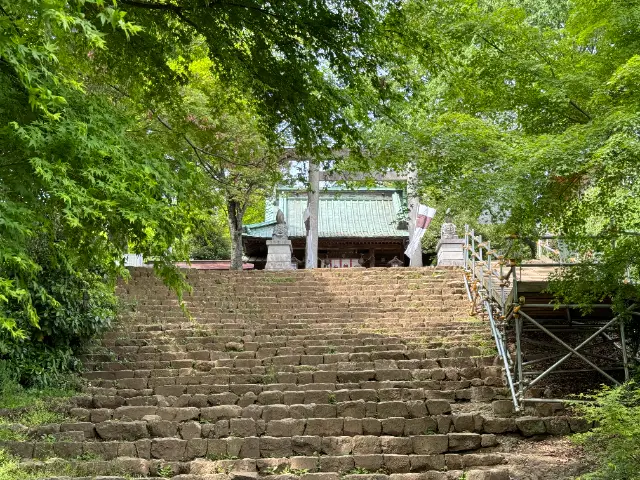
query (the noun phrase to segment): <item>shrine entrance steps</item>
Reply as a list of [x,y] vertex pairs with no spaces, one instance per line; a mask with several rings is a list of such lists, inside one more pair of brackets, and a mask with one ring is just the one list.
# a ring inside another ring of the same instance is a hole
[[85,358],[87,386],[84,395],[73,398],[67,422],[30,428],[27,442],[0,441],[0,447],[22,458],[24,467],[37,473],[53,462],[68,468],[68,478],[107,478],[156,477],[180,480],[242,480],[266,477],[273,480],[485,480],[564,478],[554,472],[511,477],[522,459],[513,453],[513,445],[530,438],[584,431],[589,425],[567,415],[560,405],[542,404],[516,417],[495,352],[488,325],[470,315],[461,270],[444,268],[328,270],[280,272],[189,271],[187,275],[194,291],[184,299],[191,318],[186,318],[175,297],[146,268],[132,269],[132,281],[119,287],[124,312],[115,328],[103,337],[101,346]]

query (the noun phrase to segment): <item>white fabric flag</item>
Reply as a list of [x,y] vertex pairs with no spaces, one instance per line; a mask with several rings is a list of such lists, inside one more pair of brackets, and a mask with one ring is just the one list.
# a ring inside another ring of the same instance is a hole
[[414,232],[410,242],[404,253],[410,258],[412,257],[415,252],[421,245],[421,240],[432,219],[435,215],[436,211],[435,209],[424,205],[419,205]]

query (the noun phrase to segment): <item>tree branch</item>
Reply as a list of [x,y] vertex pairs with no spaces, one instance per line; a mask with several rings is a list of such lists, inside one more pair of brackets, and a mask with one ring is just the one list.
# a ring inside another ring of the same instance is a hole
[[575,102],[571,99],[569,99],[569,104],[577,110],[582,114],[590,121],[592,120],[592,117],[585,111]]
[[167,4],[159,3],[155,3],[133,0],[120,0],[122,4],[128,5],[133,7],[142,8],[153,10],[159,10],[168,11],[173,13],[179,18],[199,32],[201,31],[201,27],[184,15],[184,8],[176,5]]
[[485,42],[491,46],[499,52],[503,54],[505,54],[505,51],[503,50],[494,43],[487,39],[484,35],[480,34],[479,33],[480,38],[482,38]]
[[23,36],[22,32],[15,24],[13,17],[0,5],[0,12],[4,15],[10,20],[11,24],[18,34],[18,35]]

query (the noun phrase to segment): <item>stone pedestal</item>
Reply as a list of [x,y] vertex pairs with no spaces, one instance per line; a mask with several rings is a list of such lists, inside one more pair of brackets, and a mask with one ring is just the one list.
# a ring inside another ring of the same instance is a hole
[[287,239],[274,239],[265,241],[268,247],[267,262],[264,270],[289,270],[296,269],[292,262],[292,248],[291,241]]
[[465,240],[462,238],[442,238],[438,243],[436,248],[437,254],[437,266],[464,266],[464,248]]

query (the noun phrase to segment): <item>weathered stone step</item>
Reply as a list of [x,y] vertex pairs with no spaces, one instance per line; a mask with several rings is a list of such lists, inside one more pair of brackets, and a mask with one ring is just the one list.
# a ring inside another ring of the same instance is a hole
[[[173,476],[162,471],[163,477],[136,477],[157,480],[165,479],[178,480],[245,480],[249,478],[253,479],[284,480],[409,480],[459,480],[463,478],[470,480],[509,480],[510,476],[508,469],[504,467],[488,468],[475,468],[471,470],[451,470],[444,472],[432,471],[420,473],[402,473],[398,474],[372,473],[364,474],[360,473],[350,474],[341,474],[336,472],[306,473],[302,470],[293,470],[285,466],[282,471],[287,473],[281,473],[253,474],[249,476],[248,472],[205,474],[181,474]],[[44,480],[129,480],[129,478],[117,476],[62,477],[56,476],[49,476]],[[357,473],[366,469],[355,469]]]
[[165,345],[170,345],[179,348],[186,343],[204,343],[221,345],[221,350],[225,349],[224,345],[228,342],[250,343],[255,342],[264,343],[287,344],[301,346],[319,346],[335,344],[375,345],[392,343],[401,344],[419,341],[423,343],[450,341],[472,341],[477,338],[490,338],[485,329],[478,328],[473,330],[459,330],[415,329],[405,336],[401,336],[399,326],[392,331],[385,331],[381,329],[374,331],[354,332],[335,334],[331,332],[310,334],[292,335],[287,335],[277,332],[271,335],[254,335],[246,334],[241,331],[229,332],[208,331],[204,329],[146,332],[129,332],[121,331],[110,338],[105,338],[102,343],[114,347],[139,346],[148,346],[151,341],[160,348]]
[[[349,314],[359,314],[365,320],[369,315],[375,318],[397,318],[400,314],[408,312],[417,312],[426,314],[433,313],[435,317],[449,317],[450,309],[456,310],[469,311],[469,305],[461,298],[453,298],[437,302],[416,300],[394,304],[390,302],[381,302],[378,306],[367,303],[327,306],[327,311],[323,323],[329,323],[350,318]],[[247,305],[234,303],[234,304],[200,306],[186,303],[187,307],[192,314],[210,318],[215,322],[219,315],[222,319],[227,314],[233,314],[237,313],[256,317],[263,321],[283,317],[296,320],[310,320],[324,318],[319,315],[318,305],[325,305],[321,303],[296,303],[293,299],[290,303],[278,302]],[[185,318],[184,314],[178,306],[167,305],[151,306],[140,305],[135,307],[135,313],[140,315]]]
[[[396,317],[398,313],[413,311],[427,314],[433,312],[435,316],[447,316],[449,309],[469,311],[469,307],[462,298],[452,298],[447,300],[429,301],[425,302],[420,300],[399,303],[385,302],[378,305],[367,303],[336,305],[332,307],[327,307],[324,323],[330,323],[336,319],[344,318],[344,314],[362,314],[371,315],[378,318],[387,316],[391,319]],[[189,310],[194,315],[209,316],[215,321],[217,316],[232,313],[253,315],[260,314],[260,319],[267,320],[271,314],[276,318],[283,313],[287,313],[287,318],[299,319],[308,319],[321,318],[318,314],[318,303],[296,303],[293,299],[290,303],[278,302],[247,305],[234,303],[234,304],[200,306],[186,303]],[[134,313],[170,317],[174,316],[184,318],[184,314],[178,306],[169,305],[149,306],[142,305],[136,308]]]
[[[409,309],[438,312],[446,312],[445,308],[468,308],[463,299],[455,297],[439,298],[414,298],[407,300],[379,299],[378,304],[372,303],[371,298],[366,301],[332,301],[331,306],[327,306],[327,318],[334,317],[339,318],[341,314],[350,311],[362,313],[373,313],[380,316],[386,313],[391,314]],[[301,315],[317,313],[318,302],[305,301],[293,297],[289,300],[279,299],[275,301],[262,301],[249,305],[237,302],[221,302],[202,305],[200,301],[186,301],[185,305],[193,315],[202,314],[210,314],[214,315],[233,312],[246,313],[276,313],[284,311],[296,312]],[[136,313],[151,313],[155,314],[168,313],[180,313],[179,303],[174,305],[162,304],[145,304],[136,306]]]
[[[369,355],[363,354],[312,356],[289,355],[261,358],[237,358],[210,360],[196,360],[187,357],[199,356],[195,353],[168,353],[163,355],[176,360],[157,361],[147,360],[120,362],[85,363],[87,368],[95,367],[102,369],[85,372],[87,379],[105,379],[112,380],[157,377],[180,377],[234,375],[249,375],[253,374],[275,376],[282,374],[284,379],[293,379],[295,374],[298,381],[287,380],[285,383],[344,382],[349,380],[336,380],[335,375],[347,378],[343,372],[373,372],[367,375],[357,374],[358,380],[429,380],[451,380],[494,377],[501,377],[502,373],[501,367],[484,365],[484,357],[454,357],[450,358],[397,360],[390,359],[367,361]],[[155,367],[151,369],[144,367],[150,363]],[[142,384],[142,381],[131,382]],[[210,352],[204,351],[202,356]],[[313,363],[324,361],[328,363]]]
[[[292,341],[288,342],[257,342],[253,341],[216,343],[190,344],[189,350],[203,351],[210,351],[209,358],[213,360],[235,358],[249,359],[254,358],[262,359],[285,355],[290,356],[294,355],[301,356],[309,355],[324,356],[337,355],[328,359],[340,359],[349,354],[370,354],[369,360],[415,360],[454,357],[466,357],[479,356],[483,351],[473,344],[473,339],[466,339],[468,350],[465,346],[453,345],[447,347],[429,348],[429,345],[418,342],[408,344],[398,343],[398,339],[390,339],[370,338],[367,343],[357,340],[320,340],[307,345],[303,342]],[[127,345],[119,345],[118,354],[125,355],[140,352],[139,347],[151,347],[145,350],[153,350],[154,344],[152,340],[140,340],[135,342],[129,340],[116,343],[127,343]],[[116,354],[111,346],[110,351],[104,355]],[[139,345],[129,345],[132,343],[139,343]]]
[[473,334],[487,332],[485,323],[474,321],[447,322],[440,324],[434,324],[425,321],[405,322],[393,322],[389,324],[379,320],[362,322],[357,326],[350,322],[341,324],[299,323],[285,324],[278,327],[272,325],[258,326],[254,323],[245,325],[235,322],[216,325],[209,323],[183,322],[178,329],[174,323],[167,330],[163,324],[157,324],[158,329],[152,331],[153,325],[145,324],[141,325],[129,324],[127,330],[114,330],[104,335],[103,339],[118,339],[125,331],[133,338],[147,338],[161,337],[170,334],[174,337],[229,336],[248,338],[261,338],[298,336],[308,336],[316,340],[319,335],[328,335],[332,338],[373,338],[381,336],[395,336],[407,334],[411,336],[420,336],[426,333],[432,334],[453,335]]
[[[142,360],[170,360],[191,358],[195,360],[250,359],[259,359],[264,363],[269,361],[269,357],[286,356],[304,356],[313,355],[318,356],[348,353],[363,361],[374,361],[379,359],[368,354],[377,351],[401,351],[406,356],[408,350],[426,352],[421,355],[411,354],[411,360],[423,358],[434,358],[434,350],[440,350],[440,357],[467,357],[480,356],[488,345],[492,345],[493,339],[483,335],[482,337],[478,335],[471,338],[463,337],[444,338],[438,341],[430,341],[425,337],[407,337],[407,343],[389,343],[374,345],[361,345],[361,342],[352,342],[332,345],[329,341],[306,345],[302,342],[286,342],[283,346],[273,342],[260,342],[245,340],[226,341],[216,337],[208,338],[186,337],[184,341],[160,343],[136,340],[107,347],[93,349],[94,353],[84,355],[83,359],[92,362],[106,362],[126,358],[127,362]],[[161,358],[145,357],[140,355],[165,355]],[[255,343],[259,344],[256,351]],[[401,360],[398,354],[396,359]],[[364,355],[370,355],[367,359]]]
[[[367,363],[362,364],[343,362],[336,364],[322,365],[326,368],[307,369],[301,366],[274,368],[255,367],[250,369],[219,367],[207,371],[191,368],[146,370],[106,370],[85,372],[84,377],[92,381],[92,386],[141,390],[166,385],[209,385],[233,383],[234,377],[262,375],[261,384],[290,383],[298,385],[336,383],[350,383],[368,381],[382,382],[389,381],[440,381],[461,382],[461,388],[484,385],[502,385],[502,371],[500,367],[468,367],[464,368],[446,367],[409,369],[393,368],[384,369],[380,367],[374,368]],[[349,368],[354,369],[360,366],[362,370],[345,370]]]
[[[353,384],[305,384],[301,385],[276,383],[263,385],[242,383],[234,384],[172,385],[160,386],[143,390],[110,388],[104,387],[89,387],[84,390],[93,397],[97,409],[95,397],[113,397],[114,402],[118,399],[135,398],[141,396],[147,397],[152,395],[185,399],[191,396],[233,392],[247,397],[250,391],[255,394],[265,391],[295,392],[313,390],[324,390],[331,391],[360,389],[365,390],[403,389],[412,390],[420,389],[424,391],[424,398],[430,399],[435,398],[453,401],[464,401],[471,400],[479,402],[490,402],[496,399],[508,398],[508,390],[503,387],[481,386],[468,386],[472,383],[423,381],[424,382],[365,382]],[[453,387],[466,387],[457,389]]]
[[[497,390],[493,388],[479,387],[458,391],[452,390],[444,391],[397,386],[391,389],[387,383],[382,389],[364,388],[329,390],[327,385],[320,385],[321,389],[306,389],[292,390],[269,388],[273,386],[280,387],[282,385],[254,385],[232,384],[212,387],[210,393],[183,394],[179,396],[147,395],[140,391],[109,388],[88,387],[85,395],[71,398],[70,405],[82,408],[116,408],[122,406],[167,406],[182,407],[191,406],[202,407],[220,405],[237,405],[268,404],[281,403],[287,405],[299,403],[333,403],[334,397],[336,402],[364,400],[374,402],[380,401],[415,400],[425,399],[429,400],[442,399],[454,402],[458,399],[467,400],[472,399],[482,402],[488,402],[496,396],[500,397],[507,392],[503,389]],[[275,399],[271,392],[277,392]]]
[[[96,457],[104,459],[122,457],[185,462],[208,456],[215,458],[235,457],[246,460],[301,455],[317,455],[316,461],[332,456],[369,455],[398,455],[438,455],[446,453],[477,451],[484,447],[492,447],[497,444],[495,436],[472,433],[458,433],[423,435],[407,437],[385,436],[330,436],[296,435],[288,437],[274,437],[270,436],[233,438],[191,438],[187,440],[179,438],[149,438],[136,431],[136,427],[143,428],[142,422],[131,422],[125,431],[120,423],[119,438],[115,441],[2,442],[3,447],[9,452],[22,458],[50,458],[55,457],[69,459]],[[320,470],[336,471],[327,465],[319,465]]]
[[[318,355],[334,353],[343,353],[414,349],[419,350],[442,349],[446,349],[441,356],[446,357],[450,348],[456,353],[461,346],[475,347],[479,344],[484,345],[494,340],[485,333],[476,332],[454,333],[448,336],[440,335],[436,332],[429,334],[425,333],[421,335],[410,335],[404,338],[393,336],[377,336],[345,338],[336,338],[298,339],[294,337],[260,337],[217,335],[171,337],[170,332],[152,336],[122,337],[102,342],[103,347],[110,354],[160,353],[165,352],[185,352],[204,349],[219,352],[261,351],[267,349],[277,349],[271,355]],[[476,356],[479,353],[469,353],[465,356]],[[455,356],[464,356],[458,352]]]
[[[318,408],[309,408],[309,418],[280,418],[281,411],[275,406],[262,412],[243,412],[241,416],[231,416],[234,412],[228,412],[221,417],[220,412],[225,413],[219,406],[202,409],[149,408],[137,407],[115,409],[113,415],[116,419],[96,423],[78,421],[27,428],[12,423],[3,427],[35,442],[47,438],[46,443],[96,441],[132,441],[149,438],[177,438],[185,440],[196,438],[214,439],[256,437],[281,437],[286,438],[295,436],[352,437],[356,443],[361,436],[396,437],[406,437],[439,434],[471,433],[478,434],[494,434],[516,433],[524,436],[545,435],[563,435],[585,431],[591,426],[579,418],[560,416],[543,418],[539,417],[499,418],[475,414],[447,414],[408,418],[400,417],[377,418],[331,417],[313,417]],[[103,412],[93,411],[104,418]],[[301,416],[307,412],[297,409]]]
[[[49,470],[54,464],[62,471],[66,470],[82,475],[132,475],[145,477],[158,475],[181,480],[192,480],[204,475],[206,480],[218,480],[238,478],[240,474],[254,474],[254,478],[268,477],[273,480],[292,480],[300,478],[306,480],[338,480],[340,476],[359,471],[386,472],[392,480],[420,480],[436,478],[459,478],[445,476],[439,477],[423,477],[409,476],[409,472],[439,472],[446,476],[448,471],[501,465],[505,463],[505,457],[498,453],[480,453],[458,454],[373,454],[302,456],[298,455],[287,458],[268,458],[229,460],[212,460],[200,459],[189,461],[154,459],[120,456],[110,460],[91,460],[87,461],[55,459],[49,462]],[[21,463],[27,471],[36,472],[47,467],[45,462],[33,461]],[[377,477],[362,476],[364,480],[383,480]],[[276,474],[280,471],[293,472],[284,476]],[[475,477],[479,478],[495,480],[497,477]],[[162,449],[170,449],[168,442]],[[406,475],[397,476],[398,472]]]
[[[369,311],[357,311],[353,308],[334,315],[318,314],[318,307],[307,313],[302,312],[298,309],[290,312],[275,309],[275,311],[263,311],[241,312],[237,309],[230,309],[224,312],[210,312],[191,314],[191,318],[198,323],[216,325],[237,321],[241,324],[251,324],[246,320],[267,323],[280,320],[285,321],[292,318],[297,321],[303,320],[313,324],[328,324],[343,325],[347,322],[357,322],[372,321],[380,319],[388,323],[393,323],[409,317],[419,318],[434,322],[434,324],[454,323],[461,318],[468,316],[469,310],[467,306],[461,307],[433,310],[410,308],[396,309],[392,311],[382,311],[378,309]],[[176,311],[140,313],[135,316],[135,323],[139,325],[149,324],[153,326],[160,324],[167,325],[178,324],[182,325],[185,321],[185,314],[177,309]]]
[[[374,299],[369,298],[358,301],[348,299],[331,301],[331,303],[319,304],[327,307],[327,318],[335,317],[339,318],[341,314],[351,312],[364,313],[370,313],[380,316],[408,310],[442,312],[448,312],[443,308],[464,308],[469,309],[464,298],[460,295],[437,298],[424,296],[416,297],[406,300],[396,300],[392,294]],[[192,314],[210,315],[239,312],[244,314],[289,312],[298,316],[293,318],[304,318],[310,314],[317,313],[319,303],[293,297],[289,298],[262,299],[250,304],[243,302],[220,299],[216,302],[204,304],[202,299],[185,300],[185,305]],[[180,314],[181,310],[178,303],[157,302],[159,304],[136,304],[134,312],[160,315],[166,313]]]
[[[90,410],[75,408],[69,412],[79,420],[58,424],[49,424],[28,429],[18,425],[8,425],[2,428],[23,434],[32,439],[38,439],[49,434],[60,435],[65,438],[72,432],[78,434],[71,438],[76,441],[87,439],[116,440],[129,438],[112,435],[126,435],[134,424],[141,433],[139,438],[157,437],[206,438],[221,438],[229,436],[248,436],[335,435],[341,436],[374,435],[402,436],[421,435],[431,432],[444,434],[468,432],[498,434],[507,433],[519,433],[525,436],[548,434],[559,435],[584,431],[587,425],[582,419],[558,415],[550,417],[495,417],[491,415],[472,413],[451,413],[450,405],[444,400],[435,400],[428,402],[387,402],[378,404],[378,411],[370,411],[371,404],[331,405],[323,404],[252,406],[242,408],[238,406],[194,407],[165,407],[137,406]],[[393,407],[394,403],[406,403],[402,408]],[[141,426],[139,422],[147,423]]]
[[[233,385],[249,385],[249,391],[278,390],[285,392],[311,390],[321,390],[364,389],[379,389],[392,387],[414,389],[422,389],[426,391],[436,391],[438,396],[441,392],[451,392],[446,396],[451,396],[458,400],[481,399],[491,401],[497,398],[506,398],[506,391],[501,381],[498,386],[486,385],[498,383],[491,379],[484,380],[479,379],[452,381],[384,381],[380,382],[370,381],[363,381],[359,383],[306,383],[302,384],[286,383],[272,383],[264,385],[251,381],[253,377],[244,375],[224,377],[218,384],[205,377],[195,379],[191,384],[184,382],[178,385],[176,378],[172,377],[157,381],[159,385],[141,390],[133,389],[116,389],[114,381],[96,381],[102,386],[85,388],[88,393],[104,393],[126,397],[158,395],[178,397],[185,394],[202,394],[209,395],[233,390]],[[231,381],[237,381],[239,384],[229,383],[223,383],[222,380]],[[195,382],[200,379],[200,383]]]
[[[128,336],[125,332],[105,342],[113,351],[127,351],[126,347],[148,347],[144,349],[129,348],[129,353],[161,351],[165,348],[170,347],[189,350],[197,349],[197,345],[219,345],[223,342],[218,338],[223,337],[226,341],[229,336],[213,335],[206,332],[201,333],[179,330],[173,335],[169,333],[147,333]],[[330,340],[325,338],[318,338],[313,340],[290,338],[287,343],[292,347],[300,348],[323,347],[313,354],[327,354],[330,347],[345,346],[365,346],[369,348],[363,351],[381,350],[380,345],[384,345],[383,339],[395,340],[395,345],[403,345],[407,343],[429,343],[449,340],[448,335],[435,332],[429,334],[425,332],[417,335],[408,335],[407,337],[398,339],[398,335],[369,335],[365,337],[372,343],[363,345],[361,338],[339,339]],[[240,343],[249,343],[248,347],[242,346],[244,350],[259,350],[263,348],[275,348],[272,344],[276,345],[288,337],[272,336],[252,336],[238,335],[233,337],[233,341]],[[472,342],[476,339],[485,339],[490,337],[484,331],[472,331],[459,333],[455,332],[451,333],[451,337],[459,336],[461,340]],[[252,343],[261,343],[256,348],[252,348]],[[222,350],[228,350],[224,342]],[[304,351],[298,351],[297,354],[304,354]],[[279,348],[286,348],[283,344]],[[407,347],[399,347],[403,350]]]

